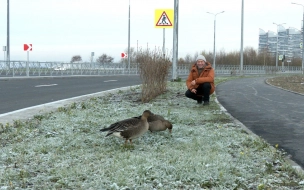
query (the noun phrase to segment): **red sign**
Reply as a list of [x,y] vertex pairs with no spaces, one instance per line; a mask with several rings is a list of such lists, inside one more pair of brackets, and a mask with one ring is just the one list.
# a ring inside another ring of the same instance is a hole
[[127,58],[128,57],[127,53],[121,53],[121,58]]
[[32,51],[32,44],[24,44],[24,51]]

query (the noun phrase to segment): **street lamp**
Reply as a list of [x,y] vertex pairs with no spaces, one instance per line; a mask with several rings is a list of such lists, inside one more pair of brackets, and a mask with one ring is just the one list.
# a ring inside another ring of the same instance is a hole
[[128,20],[128,65],[129,75],[130,73],[130,60],[131,56],[130,51],[130,0],[129,1],[129,12],[128,17],[129,15]]
[[278,40],[279,32],[278,28],[281,24],[282,25],[287,23],[278,24],[274,23],[273,24],[277,25],[277,41],[276,54],[276,70],[278,67]]
[[214,56],[213,61],[213,67],[215,71],[215,61],[216,57],[215,48],[215,43],[216,39],[215,41],[216,37],[216,16],[221,13],[224,13],[224,11],[220,12],[215,14],[210,12],[206,12],[213,15],[214,15],[214,41],[213,56]]
[[10,8],[9,4],[9,0],[7,0],[7,46],[6,50],[7,54],[6,59],[8,66],[9,69],[10,67],[10,11],[9,13]]
[[304,5],[296,3],[294,3],[292,2],[291,4],[299,5],[303,7],[303,17],[302,32],[302,74],[304,74],[304,47],[303,49],[304,43]]

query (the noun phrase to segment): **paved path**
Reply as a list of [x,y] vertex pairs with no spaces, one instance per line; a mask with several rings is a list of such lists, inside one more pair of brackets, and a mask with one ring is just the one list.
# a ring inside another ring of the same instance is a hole
[[217,99],[226,110],[235,118],[241,122],[254,133],[264,139],[272,145],[278,144],[280,148],[284,149],[287,153],[291,155],[291,159],[304,168],[304,100],[304,96],[299,94],[283,90],[273,86],[268,85],[265,81],[268,77],[260,77],[258,78],[245,78],[228,81],[218,85],[216,91]]

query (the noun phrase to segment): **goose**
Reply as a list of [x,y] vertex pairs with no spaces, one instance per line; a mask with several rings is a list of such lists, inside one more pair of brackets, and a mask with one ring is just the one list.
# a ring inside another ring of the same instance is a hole
[[168,127],[169,133],[172,133],[172,129],[173,127],[172,123],[167,120],[156,120],[154,121],[148,122],[149,124],[149,130],[150,132],[159,131],[165,131]]
[[[171,134],[173,126],[171,122],[167,120],[162,116],[157,114],[155,114],[151,112],[150,116],[147,119],[147,120],[149,124],[149,130],[150,132],[157,131],[165,131],[168,127],[168,129]],[[137,116],[139,117],[133,117],[139,119],[140,119],[141,116]]]
[[141,136],[146,132],[148,131],[149,127],[149,125],[147,119],[152,113],[148,110],[145,110],[140,117],[141,118],[130,118],[123,120],[117,122],[112,124],[108,127],[100,130],[102,132],[108,132],[106,136],[106,137],[112,135],[125,139],[125,144],[127,144],[129,140],[131,145],[132,144],[132,140]]

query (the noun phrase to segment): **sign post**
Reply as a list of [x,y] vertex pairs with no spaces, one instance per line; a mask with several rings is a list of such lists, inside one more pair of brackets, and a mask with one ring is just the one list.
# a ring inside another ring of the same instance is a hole
[[282,61],[282,66],[281,64],[282,70],[283,73],[284,71],[284,66],[285,54],[281,55],[279,55],[279,60]]
[[94,52],[91,52],[91,62],[93,62]]
[[[124,58],[122,59],[127,58],[128,58],[128,54],[124,52],[121,53],[121,58]],[[125,73],[125,67],[123,67],[123,73]],[[129,58],[128,60],[130,60]],[[130,70],[129,69],[129,71],[130,71]]]
[[29,77],[29,51],[32,51],[32,44],[24,44],[24,51],[27,51],[27,56],[26,71],[26,76]]
[[3,46],[4,58],[3,60],[5,61],[5,58],[6,46]]
[[95,65],[94,68],[92,62],[93,62],[94,54],[94,52],[91,52],[91,69],[92,67],[95,69]]
[[287,60],[288,66],[288,72],[289,70],[289,65],[291,61],[292,60]]

